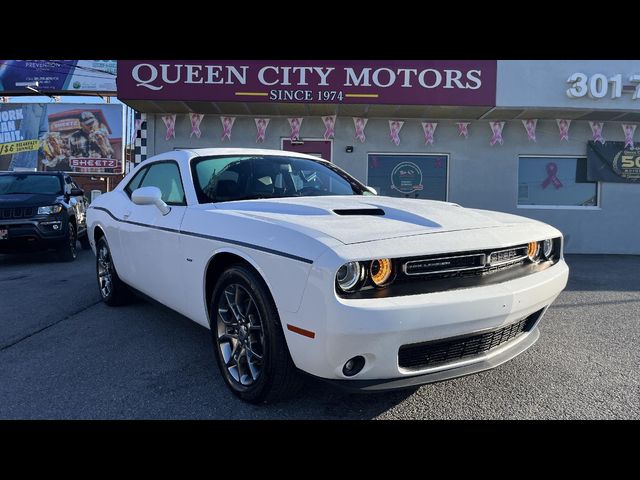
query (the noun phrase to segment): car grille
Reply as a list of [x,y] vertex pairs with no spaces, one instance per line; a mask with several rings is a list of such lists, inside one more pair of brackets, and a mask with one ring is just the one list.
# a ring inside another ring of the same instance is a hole
[[470,276],[481,275],[523,264],[527,256],[527,245],[522,245],[499,250],[489,250],[464,254],[456,254],[444,256],[431,256],[408,261],[403,266],[403,273],[408,276],[423,276],[430,279],[447,278],[454,276]]
[[34,216],[36,212],[36,207],[15,207],[13,208],[0,208],[0,219],[4,219],[7,220],[12,219],[29,218]]
[[417,370],[455,362],[485,353],[515,338],[521,334],[530,331],[544,310],[540,310],[521,320],[504,327],[486,332],[447,339],[401,346],[399,350],[399,366],[406,369]]

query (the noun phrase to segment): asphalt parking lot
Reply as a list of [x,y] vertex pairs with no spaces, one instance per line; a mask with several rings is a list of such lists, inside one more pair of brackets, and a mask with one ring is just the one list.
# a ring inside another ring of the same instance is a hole
[[494,370],[412,390],[378,394],[348,394],[317,381],[310,381],[298,398],[274,405],[258,406],[244,404],[227,391],[215,364],[208,330],[163,307],[139,301],[125,307],[111,308],[101,303],[94,277],[94,257],[92,251],[81,251],[75,263],[59,263],[41,254],[13,256],[0,255],[0,418],[9,419],[640,419],[640,256],[566,256],[571,270],[569,285],[542,319],[540,340],[527,352]]

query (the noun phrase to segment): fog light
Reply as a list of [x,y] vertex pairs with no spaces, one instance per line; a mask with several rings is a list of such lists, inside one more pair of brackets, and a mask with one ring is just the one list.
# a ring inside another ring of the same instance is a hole
[[56,231],[61,229],[61,222],[59,221],[48,221],[46,222],[40,222],[40,224],[39,225],[45,229],[47,229],[56,230]]
[[343,374],[346,376],[353,376],[360,372],[365,365],[365,361],[364,357],[360,356],[356,356],[348,360],[345,364],[343,368]]

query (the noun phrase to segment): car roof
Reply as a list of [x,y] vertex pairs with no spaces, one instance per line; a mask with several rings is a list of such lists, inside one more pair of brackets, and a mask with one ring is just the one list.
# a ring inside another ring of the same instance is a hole
[[328,161],[319,157],[303,153],[282,150],[272,149],[246,148],[175,148],[174,151],[180,151],[189,152],[196,156],[236,155],[270,155],[287,156],[301,158],[306,158],[314,160]]

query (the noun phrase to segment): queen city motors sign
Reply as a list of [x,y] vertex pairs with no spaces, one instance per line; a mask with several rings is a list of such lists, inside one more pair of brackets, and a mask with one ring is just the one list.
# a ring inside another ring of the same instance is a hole
[[423,61],[182,61],[118,60],[117,96],[124,100],[148,100],[250,102],[319,103],[422,105],[466,105],[495,106],[496,88],[496,61]]

